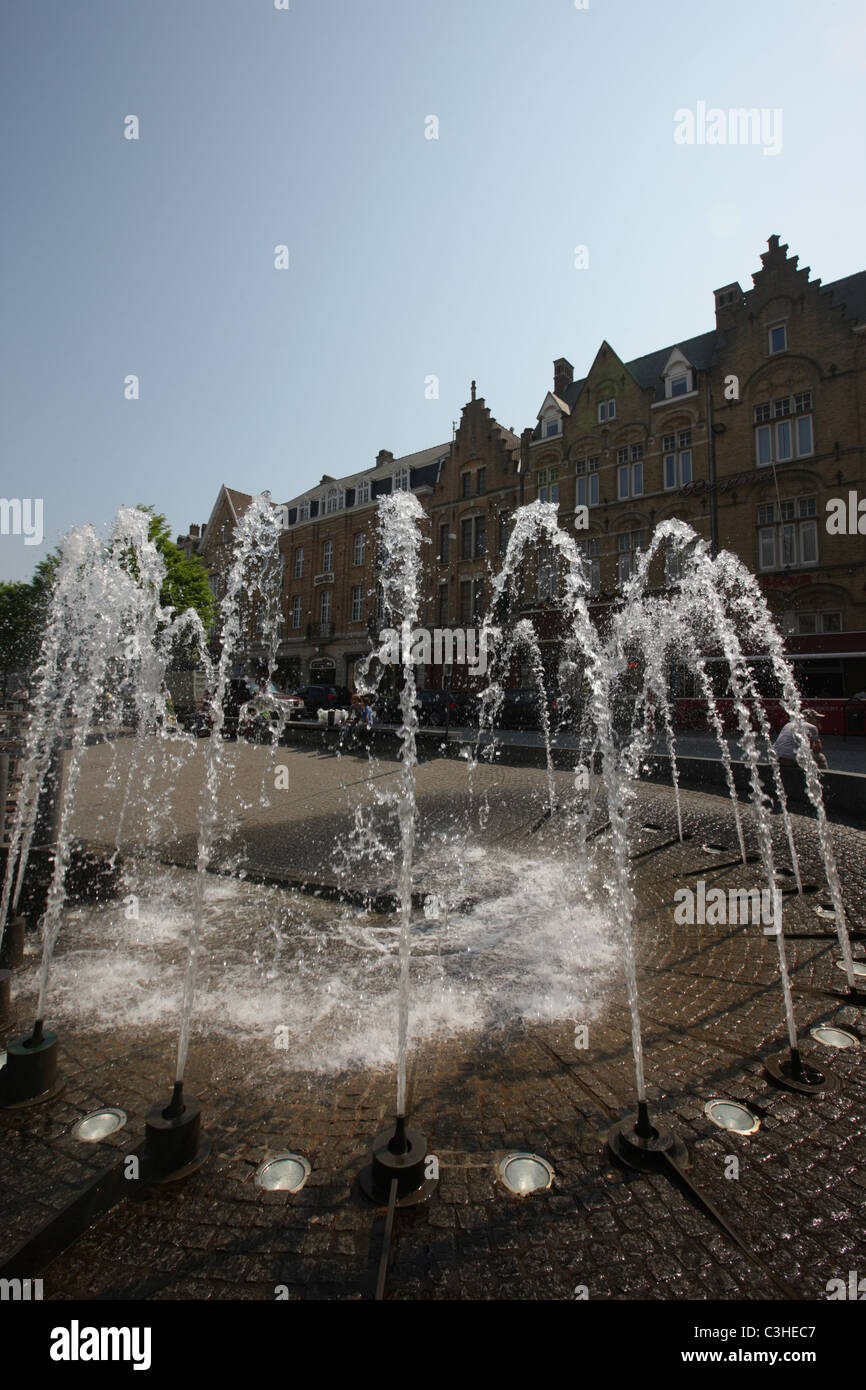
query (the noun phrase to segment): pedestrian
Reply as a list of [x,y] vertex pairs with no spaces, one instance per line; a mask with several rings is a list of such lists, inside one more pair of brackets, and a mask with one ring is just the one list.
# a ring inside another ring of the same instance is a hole
[[[797,747],[794,721],[788,721],[781,730],[772,746],[780,765],[792,765],[797,763]],[[827,759],[823,752],[819,729],[816,723],[809,721],[822,720],[824,716],[818,712],[810,709],[806,709],[801,712],[805,723],[804,727],[817,765],[822,770],[828,770]]]

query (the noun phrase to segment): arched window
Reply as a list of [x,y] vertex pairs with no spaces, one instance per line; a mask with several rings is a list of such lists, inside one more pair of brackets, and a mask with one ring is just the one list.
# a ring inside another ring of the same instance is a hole
[[398,491],[409,490],[409,472],[408,468],[401,468],[396,471],[393,476],[392,488],[394,492]]

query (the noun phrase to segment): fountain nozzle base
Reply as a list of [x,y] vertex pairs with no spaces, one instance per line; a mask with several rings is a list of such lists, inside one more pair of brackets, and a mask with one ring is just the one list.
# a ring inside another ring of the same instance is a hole
[[[372,1143],[370,1163],[360,1172],[359,1179],[363,1193],[378,1205],[388,1204],[392,1179],[397,1179],[397,1206],[407,1206],[426,1201],[438,1186],[438,1162],[429,1163],[425,1135],[406,1127],[405,1116],[398,1116],[394,1129],[378,1134]],[[435,1168],[436,1176],[426,1176],[431,1168]]]
[[772,1055],[765,1060],[764,1067],[765,1073],[777,1084],[787,1089],[806,1094],[820,1094],[832,1088],[834,1084],[832,1076],[807,1065],[802,1060],[798,1049],[790,1049],[787,1051]]
[[650,1120],[647,1103],[643,1101],[638,1103],[637,1118],[629,1117],[612,1126],[607,1135],[607,1150],[614,1160],[636,1171],[644,1172],[657,1171],[669,1160],[681,1169],[688,1166],[688,1155],[685,1145],[666,1127]]
[[211,1143],[201,1131],[201,1103],[194,1099],[183,1101],[183,1082],[176,1082],[168,1106],[157,1104],[147,1113],[145,1126],[146,1140],[143,1158],[148,1181],[158,1184],[176,1181],[186,1177],[201,1167],[211,1152]]
[[43,1103],[56,1098],[64,1087],[57,1074],[57,1034],[51,1031],[45,1032],[42,1020],[37,1020],[32,1033],[14,1039],[7,1044],[7,1063],[0,1073],[0,1109],[11,1109]]

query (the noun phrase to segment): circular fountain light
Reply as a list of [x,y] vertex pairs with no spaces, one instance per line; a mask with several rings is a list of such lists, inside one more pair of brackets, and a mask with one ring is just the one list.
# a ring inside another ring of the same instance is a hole
[[527,1195],[535,1191],[547,1189],[551,1186],[555,1171],[546,1160],[535,1154],[517,1152],[506,1155],[498,1164],[498,1175],[509,1191],[519,1195]]
[[127,1116],[123,1110],[112,1107],[102,1107],[87,1114],[75,1125],[72,1132],[74,1137],[81,1141],[91,1143],[100,1142],[122,1128],[127,1123]]
[[[863,978],[866,977],[866,962],[859,960],[852,961],[853,969],[853,973],[855,977]],[[844,961],[840,960],[835,962],[836,968],[844,972],[847,970]]]
[[756,1133],[760,1126],[760,1119],[741,1104],[721,1099],[713,1099],[704,1106],[704,1113],[714,1124],[723,1129],[745,1135]]
[[810,1029],[810,1035],[817,1041],[826,1046],[842,1049],[850,1048],[859,1046],[859,1039],[851,1033],[835,1026],[827,1025],[819,1025]]
[[718,854],[727,852],[727,848],[728,847],[710,842],[701,845],[702,851],[709,854]]
[[304,1186],[311,1171],[311,1166],[307,1159],[297,1154],[286,1153],[277,1155],[261,1164],[257,1170],[255,1177],[256,1184],[266,1190],[297,1192]]

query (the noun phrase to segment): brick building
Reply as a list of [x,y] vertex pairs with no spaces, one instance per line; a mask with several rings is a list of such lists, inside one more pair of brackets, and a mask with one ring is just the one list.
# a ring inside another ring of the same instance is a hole
[[[705,332],[624,363],[610,344],[602,342],[586,376],[575,381],[572,363],[559,357],[535,424],[518,435],[498,424],[473,386],[452,441],[397,459],[383,450],[371,468],[339,480],[329,477],[288,504],[283,544],[284,625],[279,657],[286,679],[353,685],[355,662],[369,650],[369,633],[378,630],[374,528],[377,497],[399,486],[416,491],[430,520],[425,577],[427,627],[475,627],[489,595],[489,577],[504,549],[513,509],[536,498],[558,503],[561,524],[574,529],[589,561],[596,617],[602,624],[654,528],[669,516],[683,519],[716,548],[733,550],[758,577],[798,667],[803,694],[840,699],[866,687],[866,271],[822,287],[774,235],[748,290],[733,282],[715,291],[715,324]],[[555,670],[558,631],[556,570],[545,555],[536,555],[524,575],[525,610],[534,620],[549,670]],[[198,548],[218,575],[234,525],[250,497],[223,487]],[[418,673],[429,684],[463,683],[465,672],[440,668]],[[661,587],[672,578],[671,557],[660,556],[652,579]],[[851,524],[838,531],[827,524],[844,501]]]
[[[715,291],[715,328],[624,364],[610,345],[603,342],[586,377],[575,382],[570,362],[557,359],[552,390],[544,397],[529,443],[531,485],[526,496],[558,501],[563,525],[574,525],[576,506],[588,507],[589,525],[578,537],[590,560],[597,617],[601,622],[654,528],[669,516],[683,519],[718,549],[732,550],[757,576],[798,667],[802,691],[811,696],[844,697],[866,686],[866,548],[863,534],[828,532],[828,506],[835,499],[866,498],[866,271],[823,287],[773,236],[747,291],[734,282]],[[661,587],[672,574],[663,556],[653,577]]]

